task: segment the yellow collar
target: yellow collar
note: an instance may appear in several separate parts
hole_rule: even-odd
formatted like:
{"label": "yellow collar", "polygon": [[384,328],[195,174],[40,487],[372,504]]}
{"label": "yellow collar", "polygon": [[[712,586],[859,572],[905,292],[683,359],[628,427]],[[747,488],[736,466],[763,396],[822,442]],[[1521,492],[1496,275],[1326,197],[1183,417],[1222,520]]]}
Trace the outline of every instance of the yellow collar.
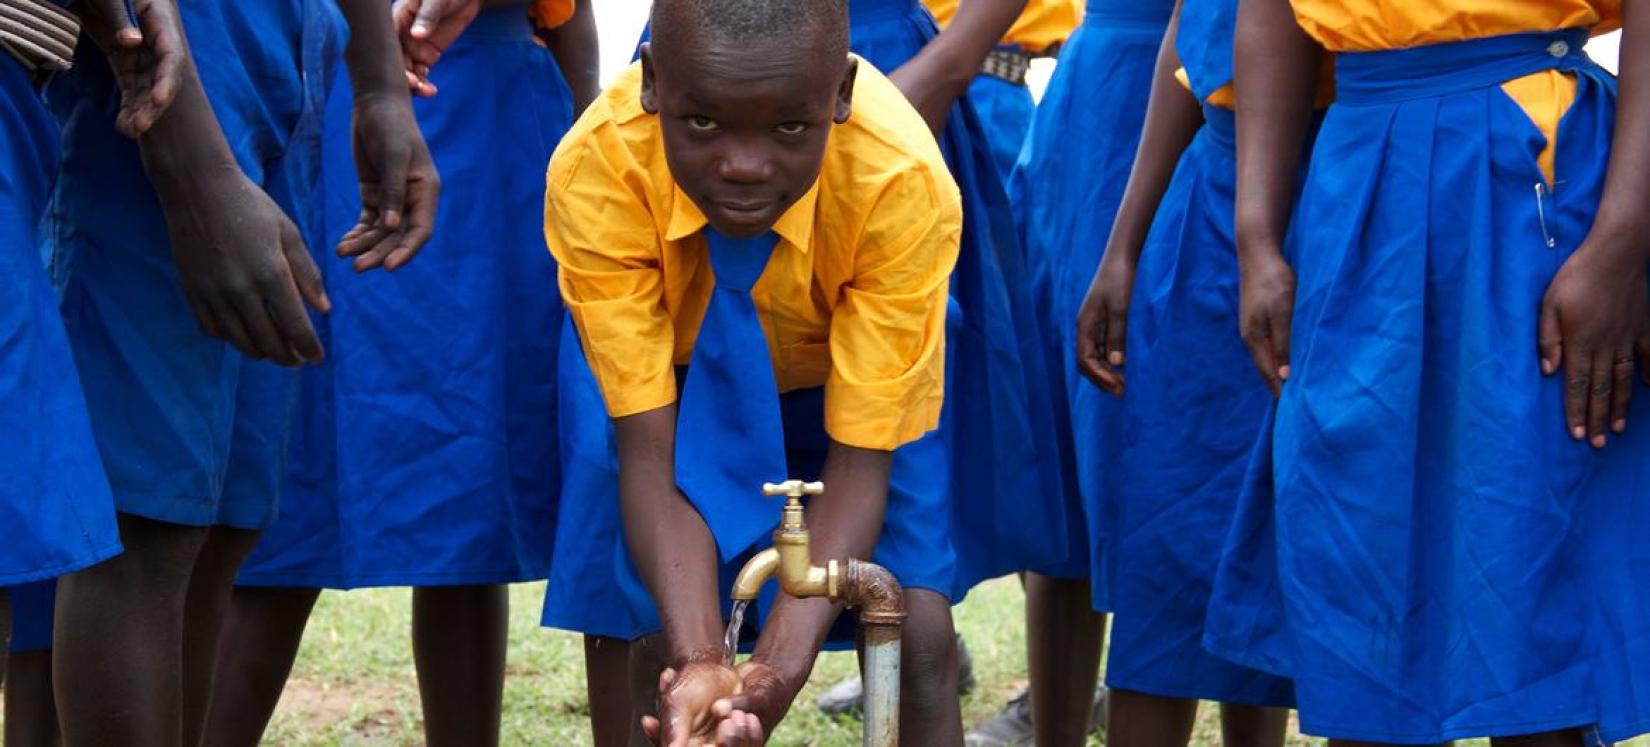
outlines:
{"label": "yellow collar", "polygon": [[[788,208],[774,224],[772,230],[788,243],[804,253],[811,251],[811,242],[820,187],[818,178],[805,194]],[[667,241],[678,241],[703,229],[709,222],[694,202],[681,190],[680,186],[673,183],[671,215],[664,238]]]}

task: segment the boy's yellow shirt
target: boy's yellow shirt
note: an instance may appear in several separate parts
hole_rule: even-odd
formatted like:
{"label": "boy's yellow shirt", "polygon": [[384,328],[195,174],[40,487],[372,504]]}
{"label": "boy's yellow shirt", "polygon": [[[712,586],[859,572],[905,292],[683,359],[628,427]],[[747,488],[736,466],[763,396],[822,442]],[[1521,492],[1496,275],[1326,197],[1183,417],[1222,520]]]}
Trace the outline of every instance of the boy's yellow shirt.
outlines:
{"label": "boy's yellow shirt", "polygon": [[[1017,45],[1032,53],[1044,52],[1054,45],[1065,41],[1080,23],[1083,13],[1083,0],[1028,0],[1024,10],[1002,39],[1003,43]],[[949,24],[957,9],[959,0],[922,0],[942,27]]]}
{"label": "boy's yellow shirt", "polygon": [[[1327,49],[1334,52],[1391,50],[1511,34],[1586,27],[1600,34],[1620,27],[1623,0],[1365,0],[1291,0],[1294,12],[1303,29]],[[1522,107],[1549,143],[1539,157],[1540,166],[1550,183],[1555,177],[1555,145],[1559,123],[1575,96],[1576,87],[1572,77],[1555,71],[1547,71],[1506,82],[1502,89]]]}
{"label": "boy's yellow shirt", "polygon": [[[961,197],[930,131],[899,91],[882,75],[861,60],[849,122],[833,127],[820,175],[813,188],[784,213],[773,228],[781,240],[752,294],[769,346],[780,391],[825,386],[825,426],[832,439],[854,447],[892,450],[936,428],[943,398],[944,346],[949,277],[958,257],[962,224]],[[560,267],[560,289],[613,418],[644,412],[676,402],[676,366],[688,364],[714,281],[702,233],[707,218],[679,188],[668,170],[658,118],[643,111],[640,102],[641,66],[632,65],[592,104],[557,148],[548,170],[545,221],[546,240]]]}

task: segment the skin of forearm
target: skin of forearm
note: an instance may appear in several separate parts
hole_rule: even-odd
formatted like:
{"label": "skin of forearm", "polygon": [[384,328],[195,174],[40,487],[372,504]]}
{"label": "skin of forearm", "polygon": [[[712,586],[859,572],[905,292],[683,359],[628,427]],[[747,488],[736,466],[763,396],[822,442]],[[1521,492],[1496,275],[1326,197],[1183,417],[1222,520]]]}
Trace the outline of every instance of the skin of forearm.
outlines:
{"label": "skin of forearm", "polygon": [[919,52],[915,61],[934,64],[946,73],[942,84],[951,89],[952,97],[961,95],[978,72],[986,56],[1008,31],[1024,9],[1027,0],[961,0],[956,12],[947,28]]}
{"label": "skin of forearm", "polygon": [[352,86],[357,98],[395,91],[407,92],[407,84],[400,54],[400,48],[391,18],[391,4],[380,0],[338,0],[339,6],[350,28],[350,40],[345,51],[345,58]]}
{"label": "skin of forearm", "polygon": [[1146,116],[1136,157],[1107,246],[1126,253],[1131,261],[1138,258],[1160,202],[1170,183],[1182,155],[1191,142],[1203,121],[1201,108],[1195,98],[1177,79],[1175,74],[1181,66],[1176,47],[1179,14],[1177,10],[1163,40],[1157,60]]}
{"label": "skin of forearm", "polygon": [[1235,36],[1236,56],[1235,78],[1237,115],[1238,175],[1236,202],[1236,231],[1240,254],[1250,249],[1276,249],[1286,234],[1301,158],[1311,120],[1323,51],[1297,24],[1288,0],[1243,0],[1240,6]]}
{"label": "skin of forearm", "polygon": [[[811,536],[811,554],[814,564],[821,565],[832,559],[869,558],[879,538],[885,514],[892,460],[891,452],[852,447],[832,442],[821,476],[827,492],[810,500],[806,513]],[[842,610],[842,605],[826,599],[797,599],[782,594],[768,619],[754,654],[794,686],[805,681],[830,627]]]}
{"label": "skin of forearm", "polygon": [[578,0],[574,15],[565,24],[542,33],[564,78],[571,89],[575,106],[575,117],[600,94],[599,69],[599,43],[592,0]]}
{"label": "skin of forearm", "polygon": [[715,542],[703,518],[675,487],[674,453],[677,406],[672,405],[614,420],[619,464],[619,495],[628,548],[659,611],[674,661],[680,663],[712,646],[721,646],[722,624],[717,573],[718,557]]}
{"label": "skin of forearm", "polygon": [[1650,158],[1650,8],[1641,2],[1623,3],[1624,20],[1620,45],[1617,112],[1606,182],[1593,230],[1638,239],[1622,243],[1638,251],[1635,261],[1650,260],[1650,242],[1642,238],[1650,234]]}
{"label": "skin of forearm", "polygon": [[143,163],[162,202],[167,203],[202,187],[204,182],[238,167],[205,93],[191,57],[184,63],[180,72],[178,93],[171,107],[138,141]]}

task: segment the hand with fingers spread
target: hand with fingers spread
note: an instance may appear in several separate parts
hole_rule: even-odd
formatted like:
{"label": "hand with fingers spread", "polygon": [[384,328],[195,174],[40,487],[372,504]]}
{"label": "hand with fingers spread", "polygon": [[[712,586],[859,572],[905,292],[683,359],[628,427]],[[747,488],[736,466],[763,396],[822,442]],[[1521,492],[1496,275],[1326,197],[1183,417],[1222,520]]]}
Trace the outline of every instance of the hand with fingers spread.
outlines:
{"label": "hand with fingers spread", "polygon": [[643,730],[655,744],[671,747],[689,747],[761,744],[760,737],[754,743],[743,738],[742,721],[724,729],[724,719],[719,718],[712,710],[717,703],[738,693],[741,683],[735,670],[721,663],[719,654],[693,659],[677,669],[667,669],[660,675],[658,712],[660,717],[643,717]]}
{"label": "hand with fingers spread", "polygon": [[354,258],[353,268],[360,273],[378,267],[393,271],[408,262],[429,239],[433,231],[441,181],[405,94],[357,94],[355,106],[353,150],[360,180],[360,193],[363,209],[356,226],[347,232],[336,249],[340,256]]}
{"label": "hand with fingers spread", "polygon": [[1622,433],[1627,426],[1629,405],[1634,387],[1635,356],[1650,361],[1650,286],[1641,247],[1632,239],[1619,240],[1594,234],[1564,263],[1543,297],[1540,320],[1539,341],[1541,370],[1547,375],[1562,375],[1566,426],[1574,439],[1587,439],[1595,449],[1606,446],[1609,433]]}
{"label": "hand with fingers spread", "polygon": [[136,23],[128,12],[125,0],[88,0],[76,6],[85,31],[108,59],[121,91],[121,106],[116,118],[116,127],[125,136],[136,138],[147,132],[171,105],[178,92],[183,68],[189,61],[187,45],[174,0],[132,0]]}
{"label": "hand with fingers spread", "polygon": [[291,366],[322,360],[324,352],[304,307],[306,301],[323,314],[331,308],[319,272],[295,225],[263,191],[232,166],[201,178],[197,187],[183,192],[161,191],[174,256],[183,289],[205,334],[228,341],[247,356]]}
{"label": "hand with fingers spread", "polygon": [[1125,349],[1128,315],[1136,272],[1136,259],[1124,256],[1129,253],[1107,251],[1082,302],[1077,321],[1077,362],[1080,372],[1098,387],[1116,396],[1123,395],[1125,378],[1122,368],[1126,362]]}
{"label": "hand with fingers spread", "polygon": [[483,4],[481,0],[397,0],[391,12],[401,44],[403,61],[409,85],[413,92],[421,96],[432,96],[438,91],[428,78],[429,71],[477,16]]}
{"label": "hand with fingers spread", "polygon": [[1250,352],[1257,368],[1275,397],[1279,395],[1290,374],[1290,336],[1296,286],[1294,273],[1276,246],[1266,248],[1242,247],[1239,252],[1240,280],[1239,322],[1242,337]]}

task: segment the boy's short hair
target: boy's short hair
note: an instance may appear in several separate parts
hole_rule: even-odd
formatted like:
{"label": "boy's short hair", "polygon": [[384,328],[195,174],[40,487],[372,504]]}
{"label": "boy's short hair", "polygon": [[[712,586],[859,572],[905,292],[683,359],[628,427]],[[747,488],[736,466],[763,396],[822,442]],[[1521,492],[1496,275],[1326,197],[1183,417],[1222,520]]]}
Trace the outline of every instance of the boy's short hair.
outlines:
{"label": "boy's short hair", "polygon": [[808,48],[799,41],[807,39],[828,47],[833,56],[845,57],[849,50],[849,24],[846,0],[656,0],[652,8],[651,37],[655,49],[670,48],[684,39],[712,40],[743,44],[759,41],[795,43],[798,48]]}

